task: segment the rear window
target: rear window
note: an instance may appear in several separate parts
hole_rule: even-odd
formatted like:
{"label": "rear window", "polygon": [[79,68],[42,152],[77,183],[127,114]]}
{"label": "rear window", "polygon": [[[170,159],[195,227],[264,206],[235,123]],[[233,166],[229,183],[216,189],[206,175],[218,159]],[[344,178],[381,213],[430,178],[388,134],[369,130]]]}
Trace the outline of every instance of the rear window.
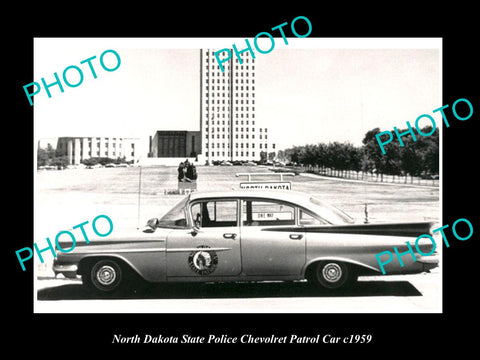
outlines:
{"label": "rear window", "polygon": [[337,208],[318,199],[314,197],[310,197],[310,202],[315,205],[315,213],[320,217],[326,221],[331,224],[351,224],[355,222],[349,215]]}

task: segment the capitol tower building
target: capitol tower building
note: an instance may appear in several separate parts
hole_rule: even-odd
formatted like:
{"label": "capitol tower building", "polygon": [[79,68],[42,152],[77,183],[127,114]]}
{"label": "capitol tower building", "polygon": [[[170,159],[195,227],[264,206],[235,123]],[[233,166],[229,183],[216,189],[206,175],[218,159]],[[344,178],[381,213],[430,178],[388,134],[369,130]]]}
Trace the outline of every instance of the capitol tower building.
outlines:
{"label": "capitol tower building", "polygon": [[[222,63],[224,72],[214,54],[216,50],[203,48],[200,52],[200,72],[201,84],[200,97],[201,101],[200,112],[200,127],[202,139],[201,144],[203,158],[210,163],[214,161],[247,161],[260,160],[262,151],[265,158],[269,152],[275,151],[274,144],[269,145],[268,129],[260,126],[255,110],[256,106],[255,91],[256,87],[255,70],[255,60],[248,50],[240,53],[241,63],[232,48],[231,52],[231,59]],[[222,59],[228,56],[228,52],[224,51],[218,54]]]}

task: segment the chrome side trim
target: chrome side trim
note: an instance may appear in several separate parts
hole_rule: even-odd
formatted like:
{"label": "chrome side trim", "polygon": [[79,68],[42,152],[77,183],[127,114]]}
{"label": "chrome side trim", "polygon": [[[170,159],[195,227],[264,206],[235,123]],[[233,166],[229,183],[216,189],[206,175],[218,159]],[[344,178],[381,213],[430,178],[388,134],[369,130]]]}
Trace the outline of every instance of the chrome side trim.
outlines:
{"label": "chrome side trim", "polygon": [[167,249],[166,251],[170,253],[171,252],[183,252],[202,251],[207,251],[205,252],[212,251],[227,251],[232,249],[230,248],[219,248],[221,247],[215,248],[203,248],[194,247],[190,248],[175,248]]}
{"label": "chrome side trim", "polygon": [[132,253],[153,252],[163,252],[166,250],[163,248],[146,248],[144,249],[117,249],[113,250],[105,249],[100,250],[96,249],[92,250],[93,251],[76,252],[76,254],[87,254],[89,255],[97,253],[109,253],[113,254],[118,253]]}

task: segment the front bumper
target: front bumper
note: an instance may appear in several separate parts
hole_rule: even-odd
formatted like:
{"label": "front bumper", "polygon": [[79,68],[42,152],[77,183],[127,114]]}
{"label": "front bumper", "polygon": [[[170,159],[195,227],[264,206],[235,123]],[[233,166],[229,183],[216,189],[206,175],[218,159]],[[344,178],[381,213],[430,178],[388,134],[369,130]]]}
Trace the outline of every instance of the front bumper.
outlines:
{"label": "front bumper", "polygon": [[56,261],[54,261],[53,264],[52,269],[55,274],[55,276],[60,273],[69,278],[75,278],[77,275],[78,266],[75,264],[70,264],[64,265],[66,264],[60,264]]}

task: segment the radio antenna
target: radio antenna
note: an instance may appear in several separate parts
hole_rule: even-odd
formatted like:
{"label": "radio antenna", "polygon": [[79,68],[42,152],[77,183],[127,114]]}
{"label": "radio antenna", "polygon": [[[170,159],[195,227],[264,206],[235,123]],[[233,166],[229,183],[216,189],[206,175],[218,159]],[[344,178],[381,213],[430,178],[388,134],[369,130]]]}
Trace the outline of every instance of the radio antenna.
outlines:
{"label": "radio antenna", "polygon": [[[362,170],[362,175],[363,173],[362,179],[364,190],[364,213],[365,215],[364,224],[369,224],[368,213],[367,192],[366,185],[365,172],[363,168]],[[360,95],[361,115],[361,121],[362,133],[365,134],[364,127],[363,106],[363,98],[362,83],[360,80]]]}
{"label": "radio antenna", "polygon": [[137,220],[137,230],[139,229],[140,225],[140,217],[141,191],[141,183],[142,167],[140,163],[140,157],[137,162],[139,166],[139,173],[138,192],[138,201]]}

